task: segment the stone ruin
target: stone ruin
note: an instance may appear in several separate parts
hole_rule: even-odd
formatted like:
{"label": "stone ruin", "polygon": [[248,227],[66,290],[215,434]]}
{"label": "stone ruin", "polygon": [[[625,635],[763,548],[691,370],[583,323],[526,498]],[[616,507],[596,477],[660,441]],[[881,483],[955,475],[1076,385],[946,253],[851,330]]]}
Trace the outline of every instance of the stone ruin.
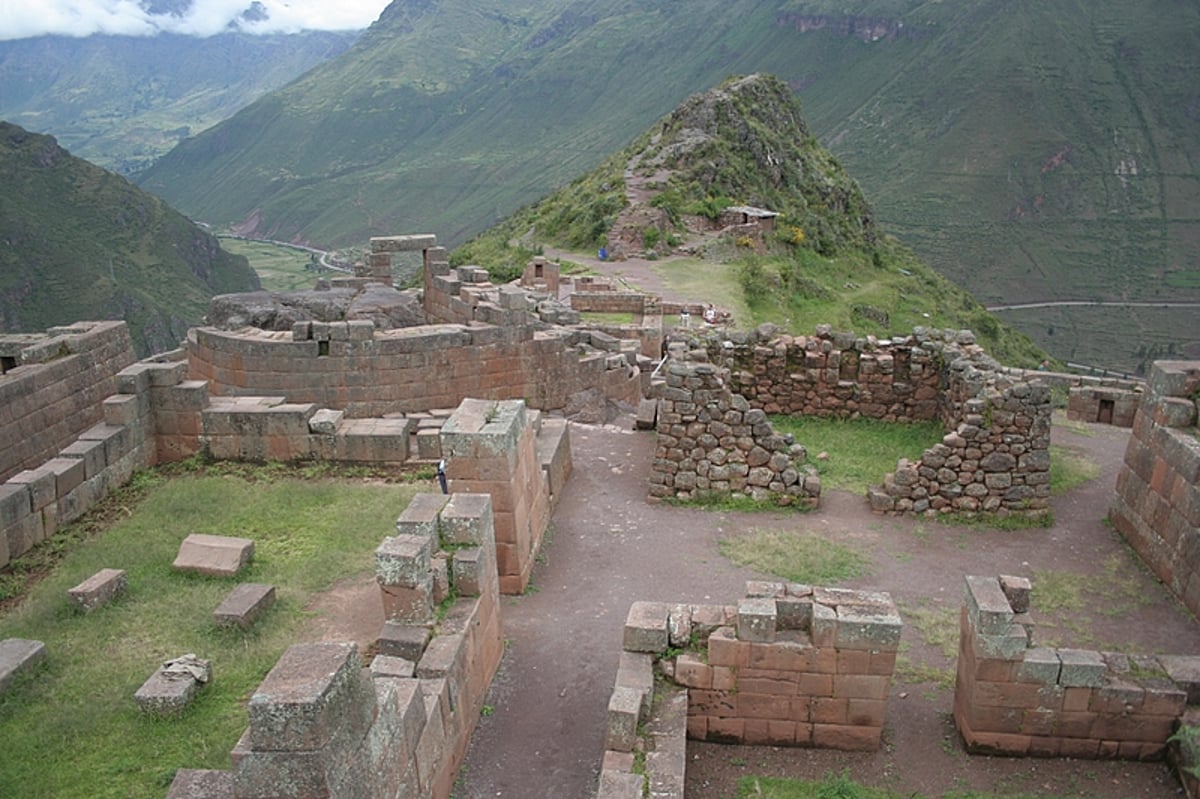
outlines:
{"label": "stone ruin", "polygon": [[[230,772],[180,772],[170,796],[256,797],[279,780],[338,795],[446,796],[502,647],[494,591],[523,589],[556,498],[571,468],[567,426],[544,412],[655,399],[659,454],[651,492],[719,490],[761,491],[797,504],[816,504],[820,482],[805,468],[803,445],[773,434],[766,413],[867,416],[888,421],[939,420],[948,430],[945,441],[899,467],[869,496],[874,510],[891,513],[1041,513],[1048,493],[1049,375],[1004,369],[986,357],[967,332],[922,330],[894,339],[857,338],[821,327],[812,337],[702,329],[652,376],[663,343],[662,306],[642,300],[640,324],[590,330],[548,292],[558,273],[531,265],[530,290],[491,285],[478,267],[451,268],[432,236],[373,239],[373,255],[360,276],[335,279],[329,289],[359,292],[386,280],[392,253],[418,251],[424,264],[423,325],[392,328],[340,309],[289,319],[278,328],[194,328],[183,349],[134,363],[129,335],[121,323],[82,323],[31,336],[0,336],[0,566],[80,515],[137,469],[198,454],[227,458],[402,463],[448,456],[452,495],[417,499],[376,557],[389,615],[369,677],[353,644],[297,644],[265,680]],[[617,688],[609,714],[610,743],[601,788],[632,789],[629,731],[657,736],[662,796],[681,778],[685,736],[800,745],[869,746],[877,738],[894,651],[875,639],[864,651],[843,645],[836,623],[864,604],[847,592],[764,583],[734,607],[636,605],[630,616]],[[1160,756],[1163,730],[1200,669],[1191,658],[1140,660],[1031,647],[1028,620],[1007,593],[1008,611],[971,577],[965,618],[956,715],[969,745],[981,751],[1139,758]],[[1158,364],[1147,391],[1138,393],[1134,430],[1113,509],[1114,524],[1196,613],[1200,605],[1190,538],[1196,531],[1196,364]],[[662,718],[646,720],[646,676],[664,634],[672,690]],[[2,642],[0,682],[46,657],[38,642]],[[1165,674],[1175,685],[1126,685],[1131,672]],[[788,717],[777,717],[769,687],[789,684]],[[339,764],[350,759],[368,775],[361,785]],[[1111,421],[1121,423],[1128,411],[1116,397]],[[1136,715],[1133,738],[1113,731]],[[890,630],[892,614],[872,611],[874,620]],[[458,540],[464,526],[491,534]],[[437,618],[452,589],[460,596]],[[378,771],[379,757],[401,765]],[[1047,690],[1062,703],[1043,707]],[[275,724],[295,712],[297,726]]]}

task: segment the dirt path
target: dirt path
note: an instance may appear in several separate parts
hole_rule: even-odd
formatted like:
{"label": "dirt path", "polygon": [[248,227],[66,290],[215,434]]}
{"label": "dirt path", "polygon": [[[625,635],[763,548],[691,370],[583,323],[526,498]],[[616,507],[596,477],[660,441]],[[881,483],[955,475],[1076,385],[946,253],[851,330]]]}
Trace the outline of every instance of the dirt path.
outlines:
{"label": "dirt path", "polygon": [[[1166,652],[1200,652],[1200,627],[1132,559],[1132,554],[1103,521],[1128,432],[1104,426],[1055,426],[1055,441],[1106,464],[1100,477],[1054,503],[1058,521],[1052,528],[1014,532],[978,531],[930,522],[873,516],[860,497],[829,491],[816,514],[728,514],[645,503],[653,433],[631,433],[628,418],[610,427],[571,426],[575,470],[553,519],[553,535],[534,573],[534,590],[525,596],[502,599],[507,652],[454,794],[456,798],[582,799],[593,795],[603,747],[603,719],[615,672],[625,614],[632,600],[726,603],[741,597],[745,580],[764,577],[732,565],[718,553],[717,540],[757,527],[814,531],[854,545],[871,556],[870,573],[847,584],[890,590],[907,618],[902,653],[909,663],[948,673],[949,662],[937,647],[928,645],[913,619],[923,619],[931,638],[948,623],[956,630],[964,574],[1081,574],[1089,587],[1086,609],[1045,618],[1038,631],[1039,643]],[[733,799],[737,777],[754,774],[818,777],[846,769],[863,782],[934,795],[949,790],[983,789],[1116,799],[1178,796],[1175,780],[1163,764],[973,757],[965,754],[949,719],[952,689],[934,682],[916,682],[912,667],[892,687],[883,750],[870,754],[689,744],[688,799]]]}

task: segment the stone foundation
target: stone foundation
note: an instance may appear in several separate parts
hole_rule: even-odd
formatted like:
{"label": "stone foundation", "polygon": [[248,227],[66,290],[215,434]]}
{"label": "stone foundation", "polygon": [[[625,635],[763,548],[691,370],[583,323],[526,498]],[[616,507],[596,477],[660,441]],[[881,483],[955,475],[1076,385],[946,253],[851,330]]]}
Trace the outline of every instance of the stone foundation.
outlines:
{"label": "stone foundation", "polygon": [[[967,576],[967,595],[963,610],[953,717],[968,749],[971,753],[1023,756],[1149,760],[1163,758],[1168,739],[1198,686],[1194,681],[1200,658],[1118,654],[1076,649],[1037,647],[1033,645],[1033,625],[1028,613],[1028,581],[1005,578]],[[1025,583],[1015,594],[1010,586]]]}
{"label": "stone foundation", "polygon": [[[635,601],[628,612],[619,669],[608,709],[604,765],[597,797],[605,799],[642,796],[643,784],[656,796],[683,798],[684,737],[724,743],[865,750],[879,747],[902,625],[891,597],[883,593],[754,581],[747,585],[747,597],[734,606],[680,605]],[[665,752],[661,763],[652,763],[648,753],[644,774],[633,773],[633,751]],[[654,679],[655,664],[666,679],[666,698],[654,694],[665,687]],[[672,724],[673,716],[686,716],[686,724]]]}

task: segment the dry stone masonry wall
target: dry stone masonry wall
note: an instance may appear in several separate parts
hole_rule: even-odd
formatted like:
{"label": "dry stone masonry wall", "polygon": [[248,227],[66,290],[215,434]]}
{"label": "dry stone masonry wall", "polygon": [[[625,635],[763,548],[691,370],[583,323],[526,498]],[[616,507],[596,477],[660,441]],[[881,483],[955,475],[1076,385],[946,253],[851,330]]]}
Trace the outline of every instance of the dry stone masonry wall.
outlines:
{"label": "dry stone masonry wall", "polygon": [[900,461],[895,472],[868,493],[873,511],[881,513],[1045,513],[1049,503],[1049,452],[1051,401],[1049,386],[1019,370],[1006,370],[985,354],[969,331],[940,331],[917,328],[912,335],[884,340],[834,332],[827,326],[819,326],[814,336],[777,336],[769,325],[752,334],[706,339],[709,357],[729,370],[730,389],[743,395],[752,407],[766,412],[841,418],[866,417],[891,422],[940,421],[947,432],[942,442],[914,458]]}
{"label": "dry stone masonry wall", "polygon": [[1141,396],[1109,515],[1114,525],[1157,576],[1180,597],[1193,614],[1200,615],[1200,430],[1197,426],[1200,397],[1200,361],[1160,361],[1153,364],[1146,392]]}
{"label": "dry stone masonry wall", "polygon": [[720,374],[721,370],[713,364],[670,360],[664,369],[665,377],[653,390],[658,402],[656,448],[648,492],[652,499],[676,497],[685,499],[713,495],[745,494],[759,500],[773,499],[780,504],[814,508],[819,503],[820,481],[814,469],[806,464],[806,451],[786,437],[775,433],[762,409],[751,408],[744,397],[732,393]]}
{"label": "dry stone masonry wall", "polygon": [[1150,760],[1163,758],[1167,742],[1188,703],[1200,697],[1200,657],[1150,656],[1035,646],[1029,610],[1030,582],[1022,578],[969,576],[963,609],[954,706],[954,720],[971,753],[1023,756]]}

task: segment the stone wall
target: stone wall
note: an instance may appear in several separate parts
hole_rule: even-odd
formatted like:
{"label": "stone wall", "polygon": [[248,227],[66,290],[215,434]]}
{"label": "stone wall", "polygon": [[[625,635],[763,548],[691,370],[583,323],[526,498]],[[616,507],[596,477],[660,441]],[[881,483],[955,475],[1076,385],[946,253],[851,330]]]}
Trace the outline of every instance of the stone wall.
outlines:
{"label": "stone wall", "polygon": [[554,479],[561,483],[570,470],[569,440],[565,423],[557,419],[543,429],[540,415],[527,413],[521,401],[492,401],[469,399],[463,401],[441,429],[441,451],[446,460],[446,474],[452,492],[489,494],[495,510],[495,546],[501,593],[520,595],[526,588],[551,515],[551,468],[542,469],[538,453],[538,440],[541,434],[547,450],[547,462],[561,464]]}
{"label": "stone wall", "polygon": [[[747,597],[734,606],[692,605],[634,602],[628,614],[619,669],[608,711],[604,764],[598,798],[640,797],[643,782],[650,781],[651,795],[682,798],[684,756],[659,764],[647,758],[645,775],[633,773],[632,751],[683,752],[683,745],[658,738],[652,747],[638,740],[641,731],[662,730],[654,694],[667,686],[668,708],[675,702],[673,687],[683,688],[686,723],[675,727],[677,736],[722,743],[863,750],[879,748],[890,686],[901,635],[901,621],[891,598],[885,593],[753,581],[747,585]],[[668,681],[665,685],[654,680],[655,666]]]}
{"label": "stone wall", "polygon": [[1200,431],[1197,427],[1197,410],[1200,399],[1200,361],[1157,361],[1152,367],[1147,389],[1138,406],[1110,510],[1110,520],[1153,572],[1183,601],[1193,614],[1200,615]]}
{"label": "stone wall", "polygon": [[868,417],[890,422],[940,421],[947,432],[942,442],[913,459],[900,460],[895,472],[868,493],[873,511],[881,513],[1045,513],[1049,505],[1049,453],[1051,402],[1049,386],[1019,370],[1006,370],[985,354],[969,331],[914,330],[913,335],[883,340],[834,332],[827,326],[819,326],[814,336],[776,336],[770,325],[752,334],[707,337],[704,342],[710,358],[728,369],[731,389],[745,397],[751,407],[767,412],[837,418]]}
{"label": "stone wall", "polygon": [[663,371],[663,380],[655,385],[652,394],[658,401],[656,447],[648,492],[653,500],[672,496],[686,499],[711,495],[745,494],[759,500],[774,499],[778,504],[817,507],[821,485],[815,470],[805,464],[806,451],[787,437],[775,434],[763,410],[751,408],[743,396],[731,393],[715,364],[670,360]]}
{"label": "stone wall", "polygon": [[101,421],[88,428],[42,463],[14,474],[0,486],[0,568],[82,515],[111,490],[125,484],[136,470],[154,464],[157,459],[156,430],[151,391],[182,374],[182,368],[163,363],[140,363],[127,368],[114,375],[114,395],[95,400],[96,408],[81,413],[88,418],[99,413]]}
{"label": "stone wall", "polygon": [[312,403],[322,407],[343,410],[355,418],[457,406],[463,398],[521,399],[538,409],[562,409],[577,394],[596,390],[609,400],[635,402],[642,396],[636,351],[625,351],[614,338],[610,350],[594,347],[595,336],[587,332],[558,328],[542,331],[526,325],[448,324],[378,331],[368,322],[300,323],[290,335],[250,329],[234,332],[201,327],[188,331],[187,352],[190,379],[206,380],[213,395],[248,395],[281,396],[291,403]]}
{"label": "stone wall", "polygon": [[118,372],[136,360],[128,330],[123,322],[82,322],[71,326],[50,328],[45,334],[0,334],[0,358],[5,366],[0,371],[0,481],[52,458],[85,430],[102,420],[101,400],[115,392]]}
{"label": "stone wall", "polygon": [[1163,758],[1167,741],[1189,700],[1197,699],[1199,657],[1133,655],[1064,648],[1034,647],[1033,626],[1028,613],[1030,583],[1022,578],[968,576],[963,610],[953,718],[971,753],[1025,756],[1150,760]]}
{"label": "stone wall", "polygon": [[[232,778],[221,772],[180,770],[167,799],[202,796],[212,799],[308,799],[312,797],[386,797],[390,799],[447,799],[503,652],[492,536],[492,511],[488,496],[419,495],[397,522],[397,535],[384,540],[376,554],[377,575],[391,622],[409,630],[403,654],[384,654],[384,641],[369,670],[364,668],[356,644],[333,642],[299,644],[291,646],[252,695],[247,706],[249,726],[232,753]],[[411,590],[399,604],[394,589],[416,586],[426,589],[419,602]],[[442,607],[436,610],[437,561],[442,561]],[[199,794],[192,786],[213,786]]]}

